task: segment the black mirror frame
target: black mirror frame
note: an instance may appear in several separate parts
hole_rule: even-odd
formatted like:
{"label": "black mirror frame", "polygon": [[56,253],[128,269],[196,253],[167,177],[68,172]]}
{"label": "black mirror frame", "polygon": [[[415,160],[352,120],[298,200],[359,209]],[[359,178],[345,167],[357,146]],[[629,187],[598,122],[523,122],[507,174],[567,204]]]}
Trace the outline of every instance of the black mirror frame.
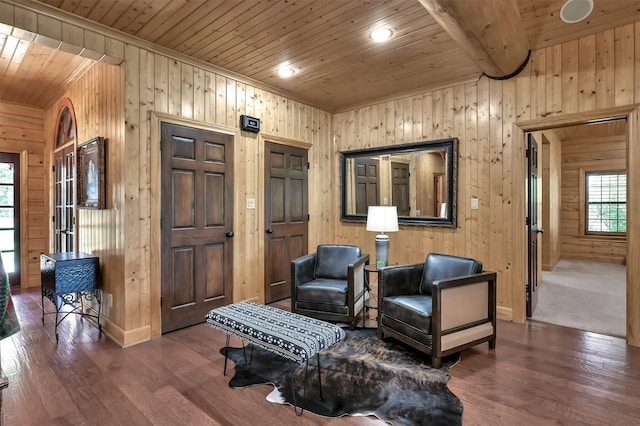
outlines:
{"label": "black mirror frame", "polygon": [[364,215],[347,214],[346,199],[346,180],[347,160],[365,155],[383,155],[397,153],[405,153],[443,148],[448,152],[446,163],[448,171],[447,175],[448,197],[451,201],[447,207],[447,218],[431,217],[412,217],[402,216],[398,217],[399,224],[425,226],[446,227],[455,228],[457,224],[457,170],[458,156],[457,152],[458,138],[449,138],[430,141],[424,141],[397,145],[346,151],[341,151],[341,221],[350,222],[366,222],[368,216]]}

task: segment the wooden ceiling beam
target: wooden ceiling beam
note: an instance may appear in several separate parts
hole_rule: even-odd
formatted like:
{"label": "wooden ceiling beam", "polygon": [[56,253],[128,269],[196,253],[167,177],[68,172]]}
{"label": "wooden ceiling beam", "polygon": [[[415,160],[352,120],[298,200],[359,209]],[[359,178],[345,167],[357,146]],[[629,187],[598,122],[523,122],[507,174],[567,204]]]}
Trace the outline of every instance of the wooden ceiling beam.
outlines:
{"label": "wooden ceiling beam", "polygon": [[526,64],[530,55],[529,41],[521,21],[517,0],[456,1],[452,0],[419,0],[428,12],[474,61],[486,75],[492,78],[509,78],[517,74]]}

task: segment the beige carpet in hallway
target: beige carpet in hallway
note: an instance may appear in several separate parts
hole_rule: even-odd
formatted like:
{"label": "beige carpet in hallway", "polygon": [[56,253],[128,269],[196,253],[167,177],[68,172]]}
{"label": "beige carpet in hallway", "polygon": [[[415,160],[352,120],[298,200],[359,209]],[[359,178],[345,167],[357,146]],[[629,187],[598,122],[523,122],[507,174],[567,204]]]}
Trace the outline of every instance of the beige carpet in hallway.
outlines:
{"label": "beige carpet in hallway", "polygon": [[553,271],[543,271],[543,284],[539,286],[538,303],[532,319],[612,336],[625,337],[626,333],[626,267],[623,265],[571,259],[561,259],[556,266]]}

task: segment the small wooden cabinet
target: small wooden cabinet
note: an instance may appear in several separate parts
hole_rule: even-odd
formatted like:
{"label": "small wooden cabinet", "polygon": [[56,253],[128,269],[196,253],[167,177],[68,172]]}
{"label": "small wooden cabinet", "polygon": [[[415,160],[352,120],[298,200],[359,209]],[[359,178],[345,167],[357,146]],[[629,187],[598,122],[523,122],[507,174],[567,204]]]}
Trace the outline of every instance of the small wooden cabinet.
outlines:
{"label": "small wooden cabinet", "polygon": [[[102,295],[100,289],[100,279],[99,258],[83,252],[63,252],[52,254],[41,254],[40,262],[41,272],[42,300],[42,324],[44,325],[45,314],[56,314],[55,329],[56,341],[58,341],[58,326],[69,314],[77,314],[95,319],[100,332],[102,331],[100,321]],[[45,312],[44,298],[49,299],[55,306],[55,312]],[[95,309],[85,308],[83,301],[95,303]]]}

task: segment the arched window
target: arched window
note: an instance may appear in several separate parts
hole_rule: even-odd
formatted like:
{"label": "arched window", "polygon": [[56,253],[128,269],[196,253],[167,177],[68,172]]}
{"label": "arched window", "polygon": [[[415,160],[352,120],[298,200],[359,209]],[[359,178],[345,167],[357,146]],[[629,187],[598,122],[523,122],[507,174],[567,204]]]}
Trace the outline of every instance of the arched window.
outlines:
{"label": "arched window", "polygon": [[63,105],[60,111],[58,116],[56,142],[56,147],[61,147],[67,143],[75,140],[76,136],[74,115],[72,111],[69,106]]}

